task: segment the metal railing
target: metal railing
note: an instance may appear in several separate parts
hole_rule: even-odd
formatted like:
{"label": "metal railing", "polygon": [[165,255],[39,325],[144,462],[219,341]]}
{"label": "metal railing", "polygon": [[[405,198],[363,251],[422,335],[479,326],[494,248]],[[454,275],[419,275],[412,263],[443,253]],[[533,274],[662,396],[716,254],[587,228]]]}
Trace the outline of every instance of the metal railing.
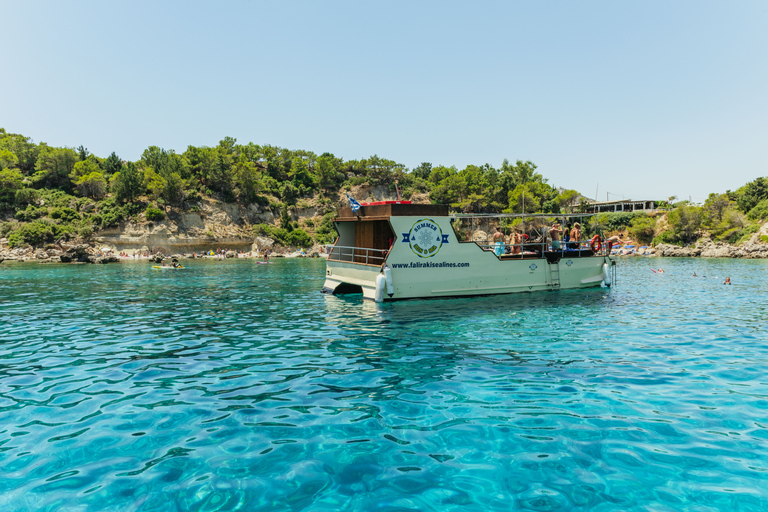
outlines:
{"label": "metal railing", "polygon": [[384,250],[360,247],[344,246],[334,246],[328,249],[329,256],[327,260],[336,261],[343,261],[376,265],[380,264],[386,259],[386,255],[388,251]]}
{"label": "metal railing", "polygon": [[[556,249],[552,248],[551,242],[535,241],[530,241],[518,244],[511,244],[505,243],[501,245],[502,251],[500,256],[504,256],[504,259],[514,259],[514,257],[518,257],[522,258],[537,255],[541,257],[543,252],[560,252],[563,256],[567,253],[576,253],[574,257],[582,257],[581,252],[587,250],[592,251],[590,245],[591,240],[577,242],[569,241],[570,242],[559,241],[560,248]],[[485,251],[495,252],[497,245],[496,243],[481,243],[477,241],[475,243]],[[592,255],[608,255],[607,244],[604,240],[599,251],[594,251]],[[506,252],[509,247],[510,252]]]}

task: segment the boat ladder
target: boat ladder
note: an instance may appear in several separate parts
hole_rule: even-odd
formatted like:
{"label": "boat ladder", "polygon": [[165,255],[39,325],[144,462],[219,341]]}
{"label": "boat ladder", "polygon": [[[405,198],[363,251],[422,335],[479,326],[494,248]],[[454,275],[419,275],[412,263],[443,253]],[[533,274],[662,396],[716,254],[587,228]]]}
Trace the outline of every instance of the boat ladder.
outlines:
{"label": "boat ladder", "polygon": [[550,286],[552,290],[559,289],[560,287],[560,279],[559,266],[559,262],[553,262],[549,264],[550,276]]}

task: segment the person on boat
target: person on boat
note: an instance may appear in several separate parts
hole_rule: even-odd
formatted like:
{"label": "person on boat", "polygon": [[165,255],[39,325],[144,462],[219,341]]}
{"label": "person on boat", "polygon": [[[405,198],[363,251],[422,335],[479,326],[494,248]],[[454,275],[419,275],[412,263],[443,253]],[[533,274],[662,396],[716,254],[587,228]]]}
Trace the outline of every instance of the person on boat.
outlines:
{"label": "person on boat", "polygon": [[731,277],[726,277],[726,278],[723,284],[731,285],[732,284],[730,278]]}
{"label": "person on boat", "polygon": [[615,235],[610,237],[604,241],[606,244],[610,242],[613,245],[620,244],[624,244],[631,243],[631,240],[623,240],[621,239],[622,233],[618,234],[620,235]]}
{"label": "person on boat", "polygon": [[579,249],[581,237],[581,227],[579,222],[575,222],[570,232],[570,247],[575,250]]}
{"label": "person on boat", "polygon": [[264,254],[263,261],[267,262],[269,261],[269,257],[267,251],[265,251]]}
{"label": "person on boat", "polygon": [[503,253],[504,237],[501,231],[501,227],[496,227],[496,231],[493,235],[493,239],[495,246],[494,252],[498,257]]}
{"label": "person on boat", "polygon": [[523,240],[522,235],[519,231],[515,230],[510,236],[511,250],[511,254],[520,254],[522,241]]}
{"label": "person on boat", "polygon": [[561,245],[560,242],[560,236],[563,232],[559,223],[555,221],[549,231],[551,239],[551,249],[554,251],[558,251]]}

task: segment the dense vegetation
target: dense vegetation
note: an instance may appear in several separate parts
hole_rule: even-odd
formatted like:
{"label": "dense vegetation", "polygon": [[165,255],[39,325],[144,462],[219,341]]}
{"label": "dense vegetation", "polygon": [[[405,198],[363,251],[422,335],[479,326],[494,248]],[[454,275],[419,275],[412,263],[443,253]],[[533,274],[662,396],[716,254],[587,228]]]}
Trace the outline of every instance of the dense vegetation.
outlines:
{"label": "dense vegetation", "polygon": [[[760,177],[735,191],[727,191],[722,194],[712,193],[702,205],[694,205],[686,201],[674,203],[669,211],[661,213],[665,217],[658,219],[659,214],[627,213],[601,214],[597,216],[597,222],[601,229],[611,232],[625,231],[632,239],[644,244],[652,244],[666,243],[683,246],[694,243],[703,236],[708,236],[714,241],[737,245],[746,241],[755,233],[759,231],[761,225],[768,220],[768,179]],[[760,241],[768,243],[768,237],[763,236]]]}
{"label": "dense vegetation", "polygon": [[[333,237],[332,217],[338,202],[339,192],[356,185],[387,186],[394,194],[396,183],[405,199],[417,193],[427,193],[432,203],[445,203],[462,212],[555,212],[579,202],[581,196],[574,190],[558,190],[550,185],[531,162],[518,161],[513,165],[505,160],[499,170],[487,164],[481,166],[471,165],[461,170],[424,163],[411,170],[402,165],[375,155],[367,159],[346,161],[330,153],[320,155],[307,151],[239,143],[227,136],[214,147],[189,147],[181,154],[154,146],[147,147],[137,162],[125,161],[113,152],[104,159],[89,153],[86,148],[56,148],[43,143],[36,144],[28,137],[0,129],[0,214],[14,215],[17,222],[0,223],[0,236],[9,238],[11,247],[26,243],[34,245],[75,237],[86,239],[96,231],[128,221],[162,221],[170,212],[197,210],[204,198],[224,202],[257,203],[279,214],[280,225],[254,225],[254,233],[267,235],[284,245],[309,246],[313,241],[326,242]],[[292,220],[291,211],[311,205],[325,214],[318,221],[306,220],[304,227]]]}
{"label": "dense vegetation", "polygon": [[[427,194],[431,202],[447,204],[460,212],[533,212],[556,213],[585,204],[576,190],[555,189],[537,170],[531,161],[503,162],[498,169],[487,164],[460,169],[424,163],[413,169],[375,155],[367,159],[346,161],[330,153],[321,154],[250,143],[243,145],[228,136],[212,147],[189,147],[181,154],[154,146],[146,148],[137,162],[125,161],[113,152],[104,159],[90,154],[86,148],[56,148],[0,128],[0,213],[7,221],[0,223],[0,237],[7,237],[11,248],[25,244],[40,245],[62,239],[89,239],[95,232],[131,220],[135,222],[160,222],[173,212],[198,211],[203,200],[262,205],[280,218],[278,225],[260,224],[253,226],[253,234],[272,237],[278,244],[306,247],[314,242],[329,242],[334,236],[332,219],[339,200],[339,193],[356,185],[387,186],[393,194],[397,183],[405,200],[416,194]],[[662,243],[690,244],[706,233],[717,241],[739,243],[749,238],[768,217],[768,178],[758,178],[733,192],[711,194],[701,207],[680,201],[660,223],[656,216],[643,213],[600,214],[587,231],[625,232],[642,244]],[[305,219],[302,226],[292,218],[293,211],[313,205],[320,213],[317,219]]]}

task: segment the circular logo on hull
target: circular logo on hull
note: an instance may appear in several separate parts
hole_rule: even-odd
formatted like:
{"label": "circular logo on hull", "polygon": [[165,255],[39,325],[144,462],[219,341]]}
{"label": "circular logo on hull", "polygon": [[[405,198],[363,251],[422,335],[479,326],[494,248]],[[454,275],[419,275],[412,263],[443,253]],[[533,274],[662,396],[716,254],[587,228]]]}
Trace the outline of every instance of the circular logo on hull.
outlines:
{"label": "circular logo on hull", "polygon": [[438,253],[444,241],[444,237],[439,225],[430,219],[422,219],[413,224],[408,237],[410,248],[415,254],[422,258],[430,258]]}

